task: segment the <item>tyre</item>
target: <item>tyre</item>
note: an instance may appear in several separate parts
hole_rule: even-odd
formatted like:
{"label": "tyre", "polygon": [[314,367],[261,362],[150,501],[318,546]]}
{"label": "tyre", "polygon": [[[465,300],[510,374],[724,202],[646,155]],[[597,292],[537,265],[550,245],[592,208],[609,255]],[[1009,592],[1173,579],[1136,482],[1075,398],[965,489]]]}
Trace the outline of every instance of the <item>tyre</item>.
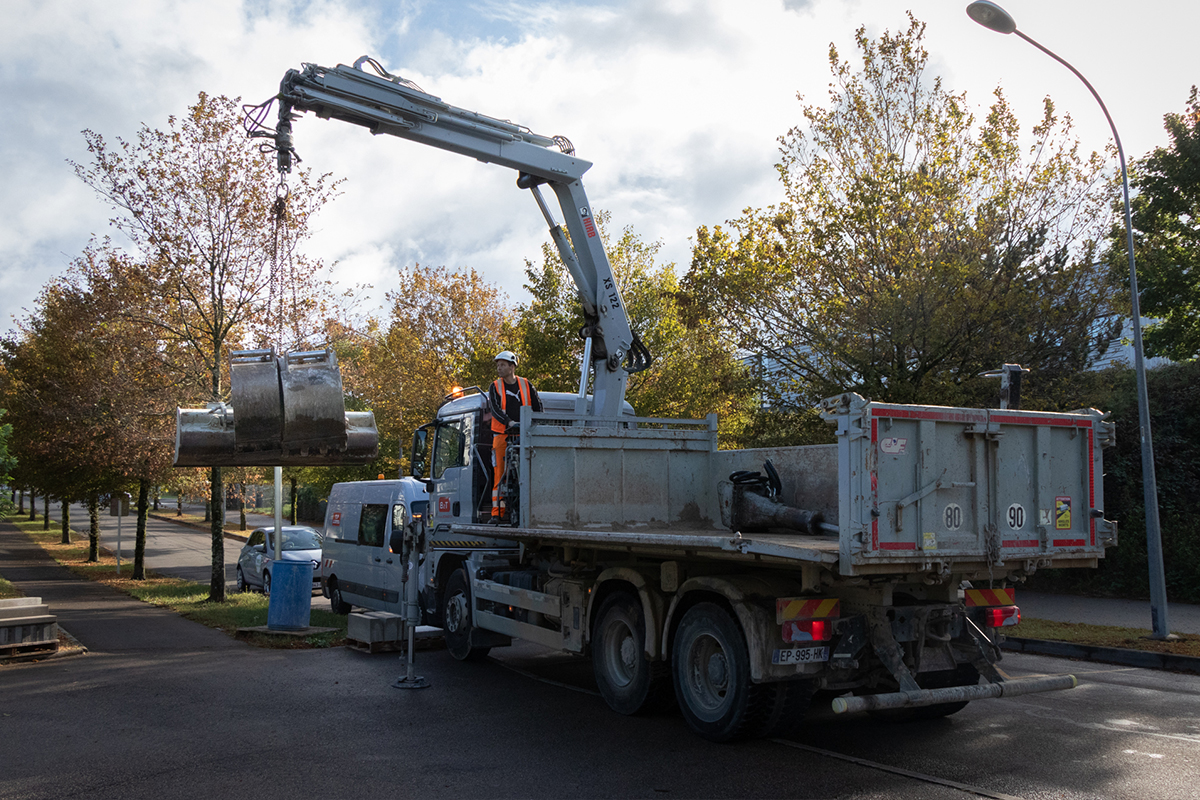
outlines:
{"label": "tyre", "polygon": [[770,699],[766,704],[767,711],[762,721],[760,736],[785,736],[795,733],[803,721],[816,689],[815,682],[804,680],[777,682],[761,687],[770,694]]}
{"label": "tyre", "polygon": [[332,613],[343,615],[349,614],[352,609],[351,604],[344,601],[340,588],[336,580],[331,580],[328,585]]}
{"label": "tyre", "polygon": [[236,588],[239,593],[244,593],[249,591],[249,587],[245,580],[245,577],[242,568],[238,565],[236,572]]}
{"label": "tyre", "polygon": [[491,647],[471,647],[471,601],[468,578],[464,569],[456,569],[448,580],[445,594],[444,637],[447,649],[454,658],[461,661],[474,661],[484,659]]}
{"label": "tyre", "polygon": [[650,662],[645,653],[646,625],[641,602],[637,596],[624,592],[609,596],[602,604],[597,614],[591,644],[591,655],[594,673],[600,693],[610,708],[622,714],[630,715],[659,708],[669,687],[669,672],[662,662]]}
{"label": "tyre", "polygon": [[[966,707],[970,701],[959,701],[920,707],[868,711],[874,717],[893,722],[907,722],[911,721],[937,719],[956,713]],[[955,670],[950,670],[921,673],[916,676],[917,684],[924,689],[931,689],[961,686],[973,686],[979,683],[979,673],[972,664],[959,664]]]}
{"label": "tyre", "polygon": [[685,720],[696,733],[711,741],[724,742],[747,738],[761,733],[775,695],[772,684],[753,684],[750,677],[749,658],[744,638],[738,625],[726,610],[714,603],[700,603],[685,613],[676,632],[672,660],[672,672],[677,700]]}
{"label": "tyre", "polygon": [[263,571],[263,582],[262,591],[264,595],[269,597],[271,590],[271,578],[269,572]]}

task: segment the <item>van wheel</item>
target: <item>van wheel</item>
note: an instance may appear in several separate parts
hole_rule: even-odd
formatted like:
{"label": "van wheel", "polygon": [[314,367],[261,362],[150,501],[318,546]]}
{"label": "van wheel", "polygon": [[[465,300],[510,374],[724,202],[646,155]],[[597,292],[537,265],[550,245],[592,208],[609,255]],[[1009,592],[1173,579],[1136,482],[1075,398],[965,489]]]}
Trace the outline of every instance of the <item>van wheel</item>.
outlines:
{"label": "van wheel", "polygon": [[625,592],[619,592],[608,597],[599,608],[591,646],[593,670],[600,693],[610,708],[619,713],[629,715],[652,710],[662,705],[663,697],[669,689],[669,673],[663,662],[650,662],[645,653],[646,624],[641,603],[637,597]]}
{"label": "van wheel", "polygon": [[331,608],[333,613],[341,615],[348,615],[352,608],[351,604],[344,601],[336,579],[328,583]]}
{"label": "van wheel", "polygon": [[461,661],[474,661],[484,659],[490,651],[490,647],[471,647],[471,600],[467,573],[462,569],[457,569],[451,575],[447,583],[445,596],[444,629],[444,637],[447,649],[454,658]]}
{"label": "van wheel", "polygon": [[765,719],[776,696],[768,685],[751,682],[748,651],[740,628],[725,609],[713,603],[700,603],[685,613],[677,630],[672,658],[672,669],[676,694],[682,714],[690,727],[703,738],[718,742],[733,741],[761,733]]}

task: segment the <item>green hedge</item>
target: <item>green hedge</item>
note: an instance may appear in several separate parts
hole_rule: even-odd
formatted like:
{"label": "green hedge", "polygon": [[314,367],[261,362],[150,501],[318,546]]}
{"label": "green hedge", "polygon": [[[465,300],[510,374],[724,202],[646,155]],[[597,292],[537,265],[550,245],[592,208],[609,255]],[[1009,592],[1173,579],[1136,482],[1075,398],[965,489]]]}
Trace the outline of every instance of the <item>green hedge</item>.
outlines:
{"label": "green hedge", "polygon": [[[1195,502],[1200,491],[1200,361],[1159,367],[1147,372],[1159,511],[1168,601],[1200,604],[1200,509]],[[1047,570],[1032,576],[1027,586],[1040,590],[1142,599],[1149,598],[1149,585],[1136,380],[1133,369],[1108,369],[1090,405],[1111,413],[1116,423],[1117,445],[1104,451],[1105,516],[1118,521],[1119,546],[1109,549],[1097,570]]]}

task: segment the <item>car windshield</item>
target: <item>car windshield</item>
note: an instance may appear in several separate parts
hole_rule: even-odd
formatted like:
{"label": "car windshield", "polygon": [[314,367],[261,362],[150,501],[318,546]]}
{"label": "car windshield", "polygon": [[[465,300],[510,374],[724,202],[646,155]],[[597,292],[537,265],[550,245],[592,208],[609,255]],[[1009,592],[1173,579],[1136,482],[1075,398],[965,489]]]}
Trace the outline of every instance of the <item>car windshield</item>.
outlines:
{"label": "car windshield", "polygon": [[321,541],[320,536],[315,530],[308,528],[300,528],[296,529],[284,529],[283,534],[283,550],[312,550],[321,548]]}

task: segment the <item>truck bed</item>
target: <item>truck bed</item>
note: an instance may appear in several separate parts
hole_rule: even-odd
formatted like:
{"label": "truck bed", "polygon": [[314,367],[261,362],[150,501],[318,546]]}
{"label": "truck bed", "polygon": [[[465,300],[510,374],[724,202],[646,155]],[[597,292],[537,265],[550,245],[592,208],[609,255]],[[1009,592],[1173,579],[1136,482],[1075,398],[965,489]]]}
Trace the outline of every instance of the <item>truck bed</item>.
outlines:
{"label": "truck bed", "polygon": [[457,524],[451,530],[466,537],[497,536],[531,545],[554,545],[596,549],[608,552],[620,551],[661,558],[679,558],[701,554],[718,559],[759,564],[795,565],[804,562],[833,566],[839,560],[839,542],[836,536],[812,536],[788,533],[756,533],[748,535],[734,535],[727,530],[711,529],[672,529],[668,531],[633,530],[578,530],[551,528],[499,528],[489,525]]}

